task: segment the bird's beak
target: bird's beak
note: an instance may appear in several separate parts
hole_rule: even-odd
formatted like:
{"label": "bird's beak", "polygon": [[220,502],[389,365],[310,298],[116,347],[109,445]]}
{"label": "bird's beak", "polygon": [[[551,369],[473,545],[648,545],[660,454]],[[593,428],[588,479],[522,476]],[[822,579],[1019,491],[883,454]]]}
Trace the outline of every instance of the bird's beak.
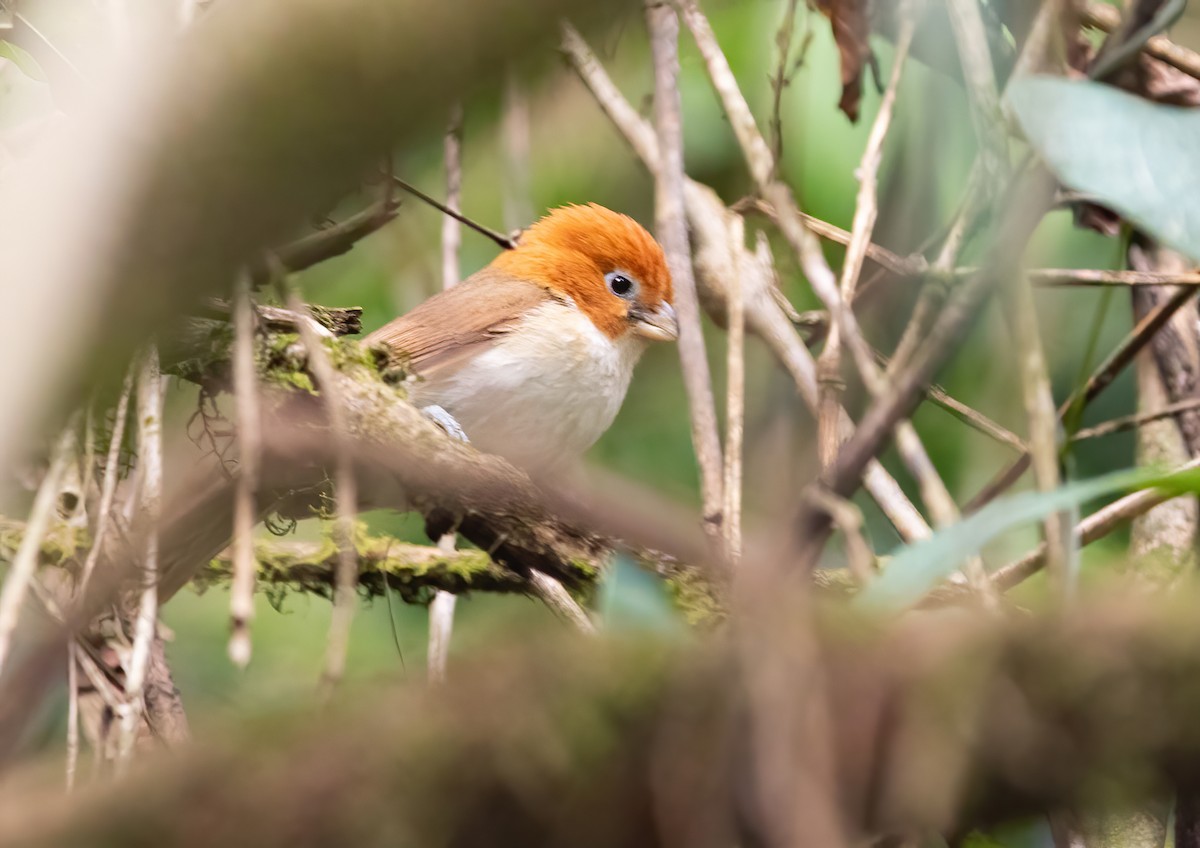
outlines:
{"label": "bird's beak", "polygon": [[633,329],[636,334],[646,339],[660,341],[675,341],[678,337],[679,327],[675,311],[669,303],[663,302],[657,309],[652,311],[641,308],[635,306],[631,311],[631,317],[633,321]]}

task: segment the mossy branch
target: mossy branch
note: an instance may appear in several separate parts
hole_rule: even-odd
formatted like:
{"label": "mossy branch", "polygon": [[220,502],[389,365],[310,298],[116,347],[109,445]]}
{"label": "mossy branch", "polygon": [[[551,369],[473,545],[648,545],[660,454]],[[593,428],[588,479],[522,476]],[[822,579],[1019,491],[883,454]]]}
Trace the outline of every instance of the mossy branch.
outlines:
{"label": "mossy branch", "polygon": [[[467,549],[447,553],[433,546],[404,543],[391,538],[360,533],[355,540],[359,566],[359,591],[365,597],[380,597],[385,587],[406,603],[426,605],[438,590],[459,594],[475,591],[528,594],[532,592],[528,580],[494,562],[484,551]],[[277,591],[298,591],[331,599],[339,551],[329,538],[316,542],[277,540],[259,540],[255,546],[259,584],[272,598]],[[192,584],[201,589],[227,585],[232,576],[232,560],[223,552],[199,571]],[[599,570],[589,565],[580,567],[580,584],[589,590]]]}

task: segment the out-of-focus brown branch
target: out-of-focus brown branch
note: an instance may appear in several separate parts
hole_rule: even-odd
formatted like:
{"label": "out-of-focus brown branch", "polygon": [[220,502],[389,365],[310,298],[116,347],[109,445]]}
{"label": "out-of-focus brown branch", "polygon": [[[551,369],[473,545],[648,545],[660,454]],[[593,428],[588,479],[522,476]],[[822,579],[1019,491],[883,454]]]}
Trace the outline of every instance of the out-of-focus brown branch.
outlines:
{"label": "out-of-focus brown branch", "polygon": [[[744,781],[745,724],[729,655],[695,646],[671,651],[585,640],[524,638],[467,665],[444,687],[363,694],[334,705],[330,720],[315,724],[307,706],[276,719],[271,735],[258,726],[235,728],[114,784],[96,785],[65,800],[59,787],[13,787],[0,804],[0,834],[16,848],[117,842],[154,821],[156,839],[185,848],[235,842],[313,848],[365,832],[367,845],[405,843],[473,846],[535,842],[540,845],[728,845],[750,817]],[[1200,634],[1190,593],[1176,603],[1145,603],[1123,595],[1058,616],[992,620],[972,614],[913,615],[890,625],[850,627],[833,615],[818,632],[840,767],[833,786],[842,819],[857,842],[894,832],[954,835],[1051,809],[1138,800],[1174,784],[1200,779],[1200,737],[1193,719],[1200,707]],[[545,797],[556,797],[556,816],[545,815]],[[610,743],[596,751],[597,733]]]}
{"label": "out-of-focus brown branch", "polygon": [[[25,368],[0,373],[2,394],[21,415],[0,417],[0,458],[9,463],[19,442],[63,405],[57,392],[111,374],[152,331],[231,279],[234,273],[356,188],[381,152],[426,133],[442,105],[500,78],[506,64],[549,43],[563,14],[574,14],[583,25],[605,18],[610,6],[573,0],[499,0],[462,7],[348,0],[333,7],[317,0],[286,4],[219,4],[165,50],[130,51],[127,74],[97,74],[97,99],[108,96],[121,107],[82,110],[69,130],[12,171],[0,200],[0,252],[5,256],[6,278],[39,280],[38,286],[10,287],[8,309],[55,310],[62,344],[33,377]],[[9,362],[37,346],[40,328],[15,326],[0,342]]]}
{"label": "out-of-focus brown branch", "polygon": [[[305,304],[305,315],[315,321],[335,336],[340,336],[360,333],[363,329],[361,320],[363,311],[361,307],[327,307],[310,304]],[[262,304],[255,304],[255,316],[267,330],[297,332],[298,316],[289,310]],[[195,311],[197,317],[206,318],[229,319],[233,313],[229,302],[211,298],[204,307]]]}
{"label": "out-of-focus brown branch", "polygon": [[[273,250],[273,254],[283,268],[292,273],[301,271],[327,260],[347,253],[362,239],[376,232],[396,217],[400,203],[392,198],[385,198],[340,222],[331,225]],[[257,286],[270,282],[272,275],[268,262],[258,261],[251,265],[251,280]]]}

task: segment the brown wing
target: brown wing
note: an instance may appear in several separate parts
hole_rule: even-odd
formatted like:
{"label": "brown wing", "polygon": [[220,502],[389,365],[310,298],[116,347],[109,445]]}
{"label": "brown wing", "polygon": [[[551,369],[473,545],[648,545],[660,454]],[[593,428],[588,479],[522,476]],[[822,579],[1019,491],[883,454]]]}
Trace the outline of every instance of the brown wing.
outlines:
{"label": "brown wing", "polygon": [[452,371],[469,357],[510,329],[523,314],[550,299],[550,293],[538,285],[486,267],[459,284],[430,298],[413,310],[364,337],[364,343],[384,347],[407,359],[414,371],[428,379],[443,371]]}

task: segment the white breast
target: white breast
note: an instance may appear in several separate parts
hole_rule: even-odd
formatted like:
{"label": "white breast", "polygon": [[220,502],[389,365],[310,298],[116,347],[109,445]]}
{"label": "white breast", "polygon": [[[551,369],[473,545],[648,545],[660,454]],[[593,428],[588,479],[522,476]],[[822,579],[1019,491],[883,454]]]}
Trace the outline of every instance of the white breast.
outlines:
{"label": "white breast", "polygon": [[550,302],[534,310],[514,329],[454,373],[415,385],[410,394],[417,405],[438,404],[451,413],[478,449],[502,455],[527,468],[544,471],[581,456],[610,426],[623,401],[635,365],[646,343],[630,333],[614,342],[598,330],[592,322],[571,303]]}

